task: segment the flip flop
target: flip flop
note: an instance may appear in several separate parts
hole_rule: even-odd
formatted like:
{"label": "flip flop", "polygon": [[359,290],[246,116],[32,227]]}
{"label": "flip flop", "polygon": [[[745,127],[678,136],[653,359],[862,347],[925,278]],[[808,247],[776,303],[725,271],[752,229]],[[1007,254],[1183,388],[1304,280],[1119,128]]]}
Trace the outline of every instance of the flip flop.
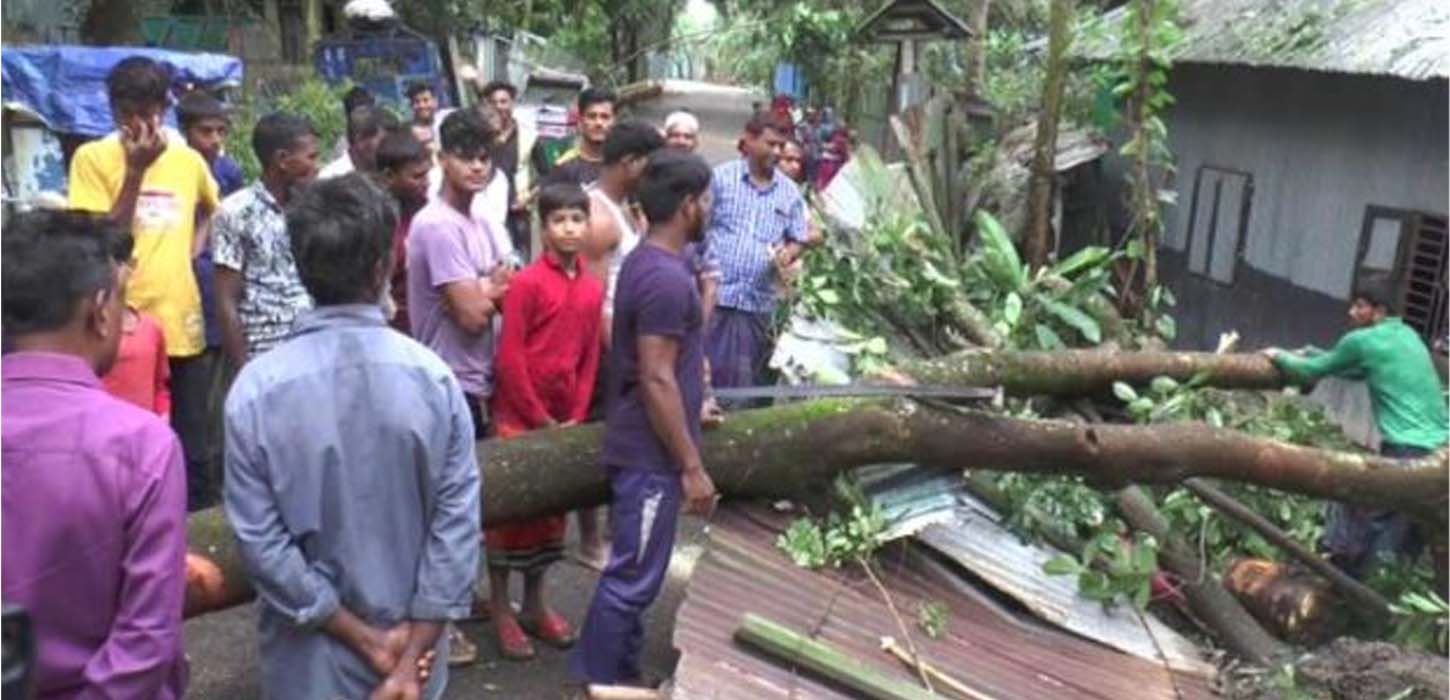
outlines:
{"label": "flip flop", "polygon": [[500,654],[503,658],[514,661],[524,661],[533,659],[536,654],[532,644],[515,618],[511,616],[495,621],[495,632]]}
{"label": "flip flop", "polygon": [[573,646],[577,640],[577,634],[568,621],[553,611],[547,611],[544,616],[543,620],[521,619],[520,624],[524,631],[543,642],[558,649],[567,649]]}

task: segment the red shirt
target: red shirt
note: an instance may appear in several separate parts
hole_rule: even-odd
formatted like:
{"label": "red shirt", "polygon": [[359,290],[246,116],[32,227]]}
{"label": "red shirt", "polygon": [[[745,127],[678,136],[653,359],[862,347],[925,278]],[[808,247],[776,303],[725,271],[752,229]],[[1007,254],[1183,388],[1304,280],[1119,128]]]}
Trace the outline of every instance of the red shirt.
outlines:
{"label": "red shirt", "polygon": [[390,295],[394,305],[394,315],[389,324],[392,328],[411,336],[411,330],[407,302],[407,251],[406,244],[409,226],[417,208],[408,208],[399,216],[393,237],[393,269],[390,281]]}
{"label": "red shirt", "polygon": [[164,417],[169,417],[171,403],[168,385],[169,367],[163,334],[158,324],[150,317],[128,309],[126,318],[123,322],[123,334],[115,363],[102,380],[107,391],[112,395]]}
{"label": "red shirt", "polygon": [[547,253],[513,277],[503,303],[502,329],[494,362],[495,384],[490,404],[495,424],[502,430],[531,430],[545,426],[551,419],[561,422],[586,420],[601,354],[600,330],[604,285],[587,272],[576,257],[573,277],[567,274],[554,254]]}

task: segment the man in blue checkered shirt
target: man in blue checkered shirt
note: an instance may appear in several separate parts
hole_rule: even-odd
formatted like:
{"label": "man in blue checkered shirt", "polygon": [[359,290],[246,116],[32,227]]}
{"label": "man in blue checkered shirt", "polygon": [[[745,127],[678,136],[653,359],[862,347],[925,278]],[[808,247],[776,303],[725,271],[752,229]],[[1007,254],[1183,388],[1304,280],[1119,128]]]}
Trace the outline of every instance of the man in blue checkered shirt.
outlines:
{"label": "man in blue checkered shirt", "polygon": [[769,326],[777,298],[777,284],[784,270],[801,254],[807,234],[807,214],[804,200],[797,186],[775,166],[792,127],[768,112],[757,112],[746,126],[741,142],[742,158],[716,167],[712,181],[713,206],[706,238],[710,260],[718,265],[721,273],[716,308],[712,315],[705,345],[715,388],[759,385],[773,344]]}

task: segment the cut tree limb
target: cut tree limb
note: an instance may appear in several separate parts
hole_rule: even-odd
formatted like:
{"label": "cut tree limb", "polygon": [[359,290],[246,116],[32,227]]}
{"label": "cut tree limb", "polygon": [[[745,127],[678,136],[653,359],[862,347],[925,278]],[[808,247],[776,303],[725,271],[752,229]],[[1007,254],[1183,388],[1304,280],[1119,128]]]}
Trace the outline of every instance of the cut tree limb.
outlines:
{"label": "cut tree limb", "polygon": [[1236,654],[1256,664],[1271,667],[1286,659],[1290,649],[1270,635],[1230,592],[1223,587],[1215,576],[1206,570],[1204,563],[1171,529],[1167,521],[1140,487],[1130,487],[1119,491],[1116,500],[1119,512],[1132,527],[1157,539],[1159,561],[1183,580],[1183,591],[1191,610],[1216,633],[1222,643]]}
{"label": "cut tree limb", "polygon": [[1111,352],[1095,350],[1074,350],[1047,352],[1026,352],[983,350],[968,350],[939,358],[912,363],[902,368],[920,383],[929,384],[976,386],[1001,386],[1009,394],[1020,396],[1047,395],[1064,397],[1092,395],[1108,392],[1116,380],[1142,386],[1163,375],[1185,383],[1201,376],[1205,384],[1222,388],[1251,389],[1271,389],[1283,387],[1284,378],[1268,359],[1258,354],[1221,354],[1201,352]]}
{"label": "cut tree limb", "polygon": [[[1316,497],[1398,509],[1445,529],[1447,470],[1443,453],[1411,462],[1299,447],[1198,424],[1154,425],[1075,425],[1063,422],[1019,419],[986,412],[934,409],[907,399],[835,399],[796,403],[733,414],[724,426],[706,435],[702,452],[718,490],[728,498],[781,497],[813,490],[847,469],[868,464],[911,462],[956,472],[963,468],[1082,475],[1094,483],[1118,487],[1133,483],[1174,483],[1196,476],[1233,480]],[[483,472],[485,524],[495,524],[602,504],[609,490],[599,463],[600,425],[573,428],[538,431],[509,440],[480,443],[479,463]],[[211,556],[222,572],[238,572],[232,540],[217,508],[191,516],[192,553]],[[201,600],[188,614],[240,603],[239,598]],[[229,580],[221,589],[233,593],[245,585]]]}
{"label": "cut tree limb", "polygon": [[1368,620],[1384,621],[1385,617],[1391,614],[1390,602],[1377,592],[1348,575],[1296,541],[1263,516],[1201,479],[1189,479],[1184,482],[1184,487],[1217,510],[1259,533],[1269,542],[1292,557],[1329,582],[1334,589],[1347,600],[1351,601],[1362,610]]}

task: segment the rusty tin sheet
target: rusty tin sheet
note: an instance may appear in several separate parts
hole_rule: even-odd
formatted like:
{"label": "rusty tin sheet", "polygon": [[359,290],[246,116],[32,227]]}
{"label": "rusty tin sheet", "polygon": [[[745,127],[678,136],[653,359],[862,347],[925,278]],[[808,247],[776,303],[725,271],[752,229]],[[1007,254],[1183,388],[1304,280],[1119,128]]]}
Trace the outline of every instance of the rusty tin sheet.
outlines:
{"label": "rusty tin sheet", "polygon": [[[748,505],[722,508],[712,524],[710,550],[693,571],[686,598],[677,615],[673,644],[682,653],[675,675],[674,698],[685,700],[835,699],[855,696],[804,671],[800,673],[733,642],[732,636],[745,612],[754,612],[801,632],[815,631],[817,637],[879,672],[910,681],[915,677],[879,647],[881,636],[902,637],[880,594],[860,570],[812,571],[797,567],[774,543],[784,524],[781,517]],[[1212,698],[1206,678],[1168,672],[1165,667],[1050,628],[1026,627],[1003,618],[999,613],[947,585],[887,560],[880,574],[924,659],[991,700],[1194,700]],[[916,624],[917,610],[927,601],[940,602],[950,610],[945,634],[930,640]]]}

